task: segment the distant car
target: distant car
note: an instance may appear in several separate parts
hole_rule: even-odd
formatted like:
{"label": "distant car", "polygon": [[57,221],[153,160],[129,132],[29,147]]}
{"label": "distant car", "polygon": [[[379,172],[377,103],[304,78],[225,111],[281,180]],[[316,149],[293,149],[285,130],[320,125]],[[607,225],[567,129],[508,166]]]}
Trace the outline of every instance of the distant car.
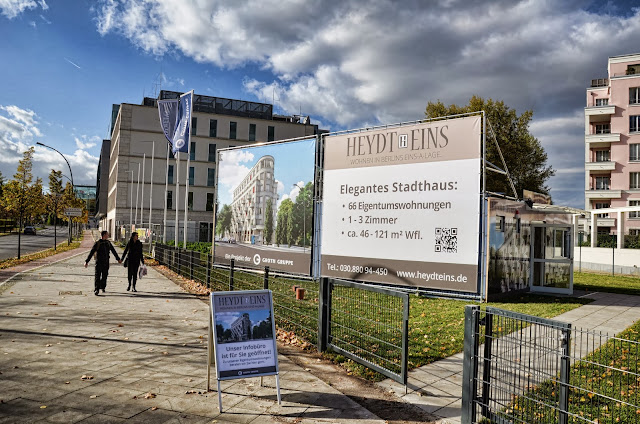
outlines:
{"label": "distant car", "polygon": [[234,238],[230,238],[228,242],[230,243],[234,243],[235,245],[236,241]]}
{"label": "distant car", "polygon": [[223,237],[221,241],[225,243],[228,243],[229,241],[230,240],[226,237]]}
{"label": "distant car", "polygon": [[27,234],[36,235],[36,231],[35,227],[31,226],[27,226],[24,228],[24,232],[25,236]]}

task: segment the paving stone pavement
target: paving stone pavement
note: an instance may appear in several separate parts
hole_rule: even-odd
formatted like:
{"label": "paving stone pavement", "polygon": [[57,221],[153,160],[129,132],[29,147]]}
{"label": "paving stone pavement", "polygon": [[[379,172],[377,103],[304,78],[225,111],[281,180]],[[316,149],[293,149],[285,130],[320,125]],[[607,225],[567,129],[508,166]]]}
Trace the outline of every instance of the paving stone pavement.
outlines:
{"label": "paving stone pavement", "polygon": [[0,423],[40,422],[45,423],[227,423],[382,423],[379,418],[284,356],[279,355],[282,406],[276,403],[275,377],[265,377],[263,388],[258,378],[222,381],[223,414],[218,411],[216,391],[206,393],[206,381],[208,306],[151,268],[148,276],[138,282],[138,293],[126,292],[126,269],[112,261],[105,295],[93,295],[93,266],[86,269],[82,266],[92,240],[86,240],[78,255],[16,275],[6,283],[0,298]]}
{"label": "paving stone pavement", "polygon": [[[410,371],[408,377],[408,393],[405,395],[405,387],[392,380],[387,379],[377,384],[386,390],[390,390],[405,401],[420,407],[427,412],[439,417],[441,423],[454,424],[461,422],[463,357],[463,353],[457,354]],[[554,320],[571,323],[573,329],[600,332],[611,336],[619,333],[640,319],[640,296],[634,296],[618,294],[593,292],[581,297],[594,299],[593,302],[557,316]],[[581,356],[585,355],[597,346],[593,345],[588,348],[579,349]]]}

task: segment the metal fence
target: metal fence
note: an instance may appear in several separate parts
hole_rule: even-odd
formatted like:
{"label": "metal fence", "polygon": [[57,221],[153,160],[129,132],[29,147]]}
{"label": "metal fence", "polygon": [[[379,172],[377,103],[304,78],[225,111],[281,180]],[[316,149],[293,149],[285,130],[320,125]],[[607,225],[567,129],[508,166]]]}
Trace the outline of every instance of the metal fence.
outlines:
{"label": "metal fence", "polygon": [[321,341],[321,351],[326,346],[350,359],[376,371],[407,386],[408,328],[409,294],[380,287],[333,279],[322,279],[322,298],[321,333],[326,338]]}
{"label": "metal fence", "polygon": [[492,308],[482,311],[476,306],[468,306],[465,312],[465,333],[462,423],[640,423],[640,399],[638,395],[640,376],[638,372],[639,342],[587,330],[572,328],[570,324]]}
{"label": "metal fence", "polygon": [[407,371],[409,294],[380,287],[324,278],[320,280],[270,271],[269,267],[259,268],[238,267],[232,259],[229,264],[212,264],[211,254],[175,248],[157,242],[154,246],[156,260],[177,274],[191,280],[198,281],[213,291],[271,289],[273,294],[275,322],[279,329],[289,332],[286,336],[295,344],[303,345],[310,344],[322,351],[332,349],[359,363],[406,385]]}

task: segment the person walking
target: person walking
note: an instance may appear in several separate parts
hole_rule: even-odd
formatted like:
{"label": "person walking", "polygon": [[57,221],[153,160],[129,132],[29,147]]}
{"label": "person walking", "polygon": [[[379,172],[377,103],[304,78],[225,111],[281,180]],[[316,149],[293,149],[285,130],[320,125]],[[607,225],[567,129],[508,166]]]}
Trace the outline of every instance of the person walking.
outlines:
{"label": "person walking", "polygon": [[89,262],[94,254],[95,252],[96,256],[94,290],[94,294],[98,297],[100,288],[104,294],[105,291],[109,267],[110,250],[113,253],[118,263],[122,263],[122,262],[114,247],[108,239],[109,235],[108,231],[101,231],[101,239],[95,243],[85,261],[84,267],[87,268]]}
{"label": "person walking", "polygon": [[136,285],[138,275],[138,271],[140,264],[144,264],[143,249],[142,243],[138,239],[138,233],[133,232],[123,254],[123,261],[128,253],[128,264],[125,260],[125,264],[128,268],[128,284],[127,291],[132,290],[133,292],[137,292]]}

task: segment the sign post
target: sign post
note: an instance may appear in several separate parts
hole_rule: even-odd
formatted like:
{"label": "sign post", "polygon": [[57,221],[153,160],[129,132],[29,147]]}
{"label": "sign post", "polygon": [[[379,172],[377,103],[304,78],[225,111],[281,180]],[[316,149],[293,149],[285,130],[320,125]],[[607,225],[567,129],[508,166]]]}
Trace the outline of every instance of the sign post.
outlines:
{"label": "sign post", "polygon": [[207,386],[209,390],[210,365],[215,363],[219,406],[219,411],[223,411],[220,381],[224,380],[275,375],[276,381],[278,405],[281,403],[275,327],[272,296],[271,290],[257,290],[253,291],[239,291],[213,292],[210,296],[210,336],[208,360]]}

